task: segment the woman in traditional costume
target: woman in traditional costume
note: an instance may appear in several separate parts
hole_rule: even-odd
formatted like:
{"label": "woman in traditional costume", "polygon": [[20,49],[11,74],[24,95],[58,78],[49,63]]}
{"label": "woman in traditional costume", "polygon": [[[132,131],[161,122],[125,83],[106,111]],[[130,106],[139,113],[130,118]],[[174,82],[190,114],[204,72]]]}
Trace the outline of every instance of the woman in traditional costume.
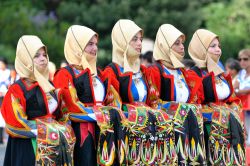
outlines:
{"label": "woman in traditional costume", "polygon": [[64,49],[65,57],[69,65],[61,69],[55,74],[54,81],[55,87],[61,88],[63,92],[65,101],[64,107],[70,114],[70,118],[76,137],[76,142],[74,152],[74,160],[75,166],[96,166],[97,164],[104,165],[111,165],[117,162],[119,163],[119,157],[120,155],[118,145],[120,139],[121,131],[121,126],[123,114],[119,115],[119,110],[121,106],[119,95],[111,85],[112,78],[103,82],[98,75],[102,73],[97,71],[96,65],[98,46],[97,48],[98,40],[98,34],[86,26],[74,25],[68,29],[66,37]]}
{"label": "woman in traditional costume", "polygon": [[4,99],[1,111],[6,123],[6,130],[10,136],[9,137],[5,155],[4,166],[23,166],[46,165],[73,165],[73,151],[75,139],[71,126],[63,122],[64,115],[61,110],[61,106],[60,91],[56,90],[52,84],[48,81],[49,77],[48,64],[49,59],[46,47],[37,36],[31,36],[25,35],[20,38],[18,42],[16,51],[15,68],[21,78],[10,87]]}
{"label": "woman in traditional costume", "polygon": [[245,139],[243,125],[239,117],[239,113],[241,110],[241,105],[239,99],[235,96],[232,84],[231,76],[225,74],[223,70],[218,65],[221,54],[220,42],[218,36],[212,32],[204,29],[199,29],[194,33],[189,45],[188,51],[191,57],[196,63],[197,66],[192,69],[194,70],[199,77],[203,79],[201,88],[204,100],[200,101],[203,105],[202,112],[204,120],[204,127],[207,159],[209,165],[245,165],[245,154],[244,141]]}
{"label": "woman in traditional costume", "polygon": [[171,153],[174,148],[172,143],[172,149],[169,150],[165,148],[167,139],[166,134],[171,126],[169,126],[167,122],[169,118],[166,113],[149,107],[146,103],[148,97],[148,91],[149,91],[145,76],[146,68],[140,65],[140,61],[139,56],[141,52],[143,32],[141,28],[136,25],[133,21],[122,19],[115,24],[112,31],[112,42],[113,46],[112,63],[106,67],[103,73],[103,79],[115,78],[116,81],[112,81],[112,83],[121,96],[122,102],[122,108],[123,112],[127,118],[128,128],[124,133],[124,141],[125,157],[123,162],[129,165],[135,164],[142,165],[147,165],[166,164],[169,162]]}
{"label": "woman in traditional costume", "polygon": [[167,164],[190,165],[206,165],[203,123],[202,115],[198,106],[194,104],[187,104],[197,102],[197,90],[201,83],[201,79],[198,77],[189,76],[189,73],[185,71],[182,61],[184,57],[184,47],[183,43],[185,40],[185,35],[172,25],[168,24],[162,24],[157,33],[153,52],[153,56],[156,61],[155,65],[150,67],[147,72],[147,76],[151,93],[152,91],[156,95],[148,95],[152,96],[149,100],[149,105],[155,108],[165,110],[171,120],[170,122],[173,127],[170,133],[170,137],[175,145],[175,151],[176,155],[171,156],[171,163]]}

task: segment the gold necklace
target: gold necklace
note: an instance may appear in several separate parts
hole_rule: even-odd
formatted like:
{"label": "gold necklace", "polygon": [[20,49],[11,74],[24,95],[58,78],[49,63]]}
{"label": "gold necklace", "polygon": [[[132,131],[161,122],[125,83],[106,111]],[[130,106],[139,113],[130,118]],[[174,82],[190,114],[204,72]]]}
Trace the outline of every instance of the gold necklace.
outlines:
{"label": "gold necklace", "polygon": [[179,75],[178,71],[176,69],[176,73],[173,73],[174,77],[174,78],[176,81],[177,85],[179,88],[183,88],[182,81],[181,82],[182,76],[183,75]]}
{"label": "gold necklace", "polygon": [[[140,83],[140,79],[142,76],[140,71],[139,73],[135,73],[132,77],[133,80],[136,85],[138,85]],[[133,77],[134,77],[134,78],[133,79]]]}
{"label": "gold necklace", "polygon": [[179,88],[182,88],[183,86],[181,82],[181,80],[177,79],[177,84]]}

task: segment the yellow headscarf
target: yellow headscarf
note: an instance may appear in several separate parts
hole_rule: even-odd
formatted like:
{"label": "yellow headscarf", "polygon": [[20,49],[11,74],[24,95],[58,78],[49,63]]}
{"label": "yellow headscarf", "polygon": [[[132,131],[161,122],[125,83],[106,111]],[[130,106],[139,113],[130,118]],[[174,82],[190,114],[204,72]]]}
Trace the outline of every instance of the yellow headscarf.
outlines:
{"label": "yellow headscarf", "polygon": [[133,21],[125,19],[120,19],[114,26],[112,30],[112,41],[113,47],[112,58],[112,62],[116,63],[121,66],[124,67],[124,72],[132,72],[137,73],[140,69],[140,61],[139,57],[140,53],[139,53],[134,49],[129,44],[132,39],[137,33],[141,31],[142,33],[142,29],[133,22]]}
{"label": "yellow headscarf", "polygon": [[98,37],[97,33],[87,27],[78,25],[73,25],[68,29],[65,41],[64,50],[65,57],[69,64],[73,64],[75,65],[82,66],[84,69],[89,68],[92,74],[96,75],[97,73],[96,65],[97,55],[95,56],[90,55],[84,51],[85,48],[92,37],[96,35]]}
{"label": "yellow headscarf", "polygon": [[210,53],[208,51],[209,46],[213,39],[218,38],[218,36],[212,32],[204,29],[198,29],[194,34],[189,44],[188,52],[189,52],[190,57],[194,60],[198,67],[203,68],[207,68],[208,72],[214,72],[215,75],[218,75],[224,72],[218,65],[218,63],[220,56],[217,56]]}
{"label": "yellow headscarf", "polygon": [[47,49],[45,46],[37,36],[25,35],[19,39],[16,50],[15,68],[20,77],[24,78],[28,78],[38,82],[38,83],[45,92],[50,92],[50,91],[55,89],[50,83],[48,80],[49,78],[49,74],[48,65],[47,68],[43,71],[39,71],[35,66],[33,60],[37,52],[40,48],[44,47],[46,51],[48,62],[49,58],[47,53]]}
{"label": "yellow headscarf", "polygon": [[181,55],[176,52],[171,48],[178,38],[181,37],[182,37],[184,42],[186,36],[172,25],[168,24],[162,24],[158,30],[156,37],[153,53],[153,56],[156,61],[158,60],[162,62],[166,67],[177,68],[183,68],[184,66],[181,62],[184,56],[185,55]]}

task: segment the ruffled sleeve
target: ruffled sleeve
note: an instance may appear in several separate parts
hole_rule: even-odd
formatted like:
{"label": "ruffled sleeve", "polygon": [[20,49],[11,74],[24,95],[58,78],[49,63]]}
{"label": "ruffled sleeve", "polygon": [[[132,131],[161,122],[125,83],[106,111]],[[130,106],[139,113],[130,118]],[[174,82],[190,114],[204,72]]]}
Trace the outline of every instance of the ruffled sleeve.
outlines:
{"label": "ruffled sleeve", "polygon": [[155,108],[157,108],[159,103],[160,103],[161,82],[161,78],[159,68],[158,70],[157,66],[151,66],[145,70],[145,77],[148,83],[148,91],[147,104],[152,107]]}
{"label": "ruffled sleeve", "polygon": [[36,130],[36,122],[33,120],[28,120],[26,113],[26,101],[24,97],[23,93],[21,89],[18,84],[13,84],[9,89],[3,100],[1,111],[3,117],[6,123],[6,129],[7,133],[13,137],[28,138],[36,137],[36,136],[32,131]]}
{"label": "ruffled sleeve", "polygon": [[106,92],[106,94],[104,102],[104,105],[117,107],[120,108],[122,107],[122,101],[119,95],[119,81],[118,81],[116,76],[114,72],[111,67],[107,67],[102,71],[100,71],[99,76],[104,84],[105,84],[107,94]]}
{"label": "ruffled sleeve", "polygon": [[184,75],[186,82],[190,90],[190,94],[189,101],[187,102],[192,103],[199,104],[203,102],[204,100],[204,94],[202,82],[202,78],[197,75],[194,71],[190,70],[185,70],[183,69],[182,71]]}
{"label": "ruffled sleeve", "polygon": [[86,105],[79,100],[76,89],[74,86],[73,79],[69,72],[64,68],[63,68],[58,71],[55,74],[53,82],[55,87],[59,89],[59,97],[60,97],[62,101],[61,109],[62,109],[64,114],[69,114],[71,120],[81,122],[86,122],[86,121],[90,122],[95,121],[93,110],[91,107],[86,107]]}

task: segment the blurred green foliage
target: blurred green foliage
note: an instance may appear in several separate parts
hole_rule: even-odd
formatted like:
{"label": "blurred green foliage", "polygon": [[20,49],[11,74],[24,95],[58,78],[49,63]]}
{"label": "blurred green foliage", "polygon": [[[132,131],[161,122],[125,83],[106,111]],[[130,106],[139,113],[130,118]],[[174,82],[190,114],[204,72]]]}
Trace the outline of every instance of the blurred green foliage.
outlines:
{"label": "blurred green foliage", "polygon": [[250,16],[248,11],[250,7],[250,0],[190,0],[186,1],[180,0],[127,0],[123,1],[117,0],[45,0],[1,0],[0,11],[0,25],[1,29],[0,34],[0,56],[6,56],[10,62],[14,63],[15,53],[15,49],[18,39],[23,35],[27,34],[39,36],[48,48],[48,52],[51,60],[59,66],[60,61],[64,59],[64,49],[63,51],[65,37],[68,27],[74,24],[84,25],[89,27],[96,31],[99,35],[99,42],[98,65],[102,67],[110,63],[112,51],[111,36],[112,28],[116,21],[123,18],[132,19],[144,30],[144,37],[155,39],[156,32],[161,24],[168,23],[172,24],[186,34],[187,39],[185,44],[186,48],[191,37],[195,30],[199,28],[206,28],[218,34],[222,43],[223,55],[222,59],[224,60],[229,57],[236,57],[239,50],[250,45],[250,40],[248,36],[250,29]]}
{"label": "blurred green foliage", "polygon": [[250,5],[250,0],[233,0],[228,3],[224,3],[220,2],[211,4],[203,9],[204,16],[206,28],[216,33],[220,38],[223,55],[221,60],[225,61],[229,57],[237,57],[240,50],[244,48],[250,48],[250,40],[249,36],[250,32],[250,11],[249,13]]}

